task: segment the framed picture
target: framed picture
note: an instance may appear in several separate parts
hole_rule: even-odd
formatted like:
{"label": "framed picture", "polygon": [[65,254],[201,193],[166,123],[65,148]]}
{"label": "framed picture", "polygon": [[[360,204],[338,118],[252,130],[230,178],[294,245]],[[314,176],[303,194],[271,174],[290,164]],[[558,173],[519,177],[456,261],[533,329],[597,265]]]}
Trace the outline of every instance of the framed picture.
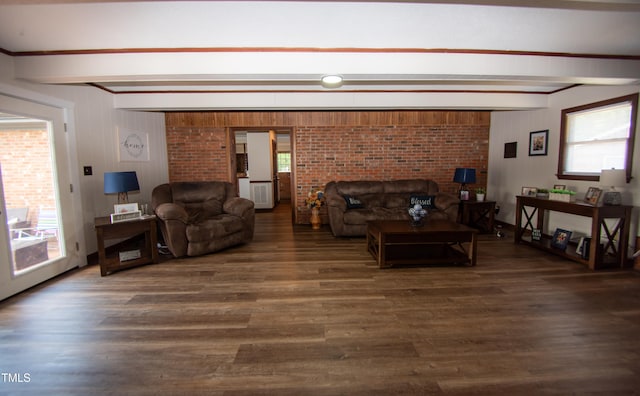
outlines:
{"label": "framed picture", "polygon": [[548,130],[538,131],[530,132],[529,151],[529,156],[547,155]]}
{"label": "framed picture", "polygon": [[114,207],[114,213],[118,214],[127,213],[132,213],[138,211],[138,204],[136,203],[130,203],[126,204],[115,204]]}
{"label": "framed picture", "polygon": [[589,187],[584,199],[587,203],[594,205],[598,203],[602,190],[598,188],[594,187]]}
{"label": "framed picture", "polygon": [[517,154],[517,142],[509,142],[504,144],[504,158],[516,158]]}
{"label": "framed picture", "polygon": [[559,228],[557,228],[554,233],[551,243],[551,246],[562,250],[566,250],[567,246],[572,234],[572,231],[566,230]]}
{"label": "framed picture", "polygon": [[526,196],[534,196],[534,198],[537,194],[537,188],[535,187],[522,187],[521,194],[521,195]]}
{"label": "framed picture", "polygon": [[150,158],[149,153],[149,138],[148,133],[145,133],[118,128],[117,132],[118,138],[118,160],[121,162],[132,162],[149,161]]}
{"label": "framed picture", "polygon": [[554,189],[564,190],[566,189],[566,185],[562,184],[555,184],[553,188]]}

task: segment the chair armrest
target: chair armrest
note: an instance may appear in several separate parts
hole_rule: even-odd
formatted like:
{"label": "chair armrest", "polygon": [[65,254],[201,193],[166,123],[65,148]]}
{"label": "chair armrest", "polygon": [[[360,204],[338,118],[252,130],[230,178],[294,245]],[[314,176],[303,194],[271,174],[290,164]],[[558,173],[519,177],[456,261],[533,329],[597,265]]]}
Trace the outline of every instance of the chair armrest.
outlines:
{"label": "chair armrest", "polygon": [[223,212],[231,214],[236,215],[243,218],[247,217],[247,212],[250,212],[254,210],[254,202],[248,199],[240,197],[234,197],[229,199],[223,203]]}
{"label": "chair armrest", "polygon": [[163,221],[173,220],[177,220],[182,222],[186,224],[188,220],[188,215],[186,211],[182,206],[172,203],[163,203],[155,208],[155,213],[158,218]]}

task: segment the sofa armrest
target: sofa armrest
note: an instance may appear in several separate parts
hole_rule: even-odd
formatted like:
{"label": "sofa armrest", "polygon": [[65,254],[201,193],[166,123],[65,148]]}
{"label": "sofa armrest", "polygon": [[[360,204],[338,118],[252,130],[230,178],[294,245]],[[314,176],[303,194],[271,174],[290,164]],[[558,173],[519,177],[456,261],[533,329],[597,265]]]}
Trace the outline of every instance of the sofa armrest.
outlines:
{"label": "sofa armrest", "polygon": [[437,192],[435,200],[435,204],[436,208],[442,210],[446,210],[452,206],[458,206],[460,201],[455,195],[449,193]]}
{"label": "sofa armrest", "polygon": [[327,196],[325,197],[326,205],[330,207],[336,208],[343,212],[347,210],[347,207],[345,199],[343,197],[335,195],[330,195],[332,196]]}
{"label": "sofa armrest", "polygon": [[172,203],[163,203],[155,208],[155,213],[158,218],[163,221],[175,220],[180,221],[186,224],[188,220],[188,215],[186,211],[182,206]]}
{"label": "sofa armrest", "polygon": [[223,212],[231,214],[236,215],[240,217],[245,218],[254,210],[254,202],[248,199],[239,197],[234,197],[227,200],[223,203]]}

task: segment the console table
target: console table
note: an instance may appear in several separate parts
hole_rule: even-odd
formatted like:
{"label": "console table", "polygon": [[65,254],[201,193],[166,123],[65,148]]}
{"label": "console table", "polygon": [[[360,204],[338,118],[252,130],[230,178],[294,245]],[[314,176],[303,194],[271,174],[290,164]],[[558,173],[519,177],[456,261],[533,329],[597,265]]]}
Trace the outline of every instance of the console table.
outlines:
{"label": "console table", "polygon": [[[526,196],[517,196],[516,216],[514,242],[526,244],[586,265],[593,270],[612,266],[625,267],[627,263],[628,246],[630,225],[629,221],[631,214],[632,206],[621,205],[617,206],[599,205],[594,205],[578,202],[565,202]],[[529,235],[524,236],[527,229],[531,231],[536,228],[542,231],[544,227],[545,211],[553,211],[582,216],[591,217],[591,234],[592,242],[589,247],[589,259],[584,259],[575,252],[575,246],[569,245],[565,251],[552,247],[550,239],[546,237],[541,238],[540,241],[533,240]],[[615,221],[612,225],[605,222],[607,219]],[[535,215],[536,226],[533,225]],[[525,221],[524,227],[522,223],[523,217]]]}

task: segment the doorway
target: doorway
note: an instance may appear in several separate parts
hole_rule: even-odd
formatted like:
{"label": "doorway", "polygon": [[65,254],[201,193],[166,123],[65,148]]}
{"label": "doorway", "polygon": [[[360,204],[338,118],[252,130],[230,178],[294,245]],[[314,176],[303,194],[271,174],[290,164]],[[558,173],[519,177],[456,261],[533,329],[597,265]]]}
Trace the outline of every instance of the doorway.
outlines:
{"label": "doorway", "polygon": [[[248,128],[229,128],[229,156],[231,163],[230,170],[233,170],[229,177],[236,183],[240,196],[251,199],[256,199],[269,196],[270,208],[274,208],[281,200],[290,203],[293,195],[293,187],[294,173],[293,160],[294,156],[293,133],[292,128],[282,127],[256,127]],[[269,134],[270,139],[268,144],[258,144],[251,146],[252,137],[261,134]],[[292,221],[295,221],[293,208],[291,214]],[[268,188],[263,188],[262,184],[268,184]],[[254,193],[260,191],[261,194]]]}
{"label": "doorway", "polygon": [[0,154],[0,245],[2,249],[0,260],[0,300],[26,289],[78,265],[75,232],[75,222],[68,171],[68,153],[64,128],[64,110],[0,95],[0,145],[4,148]]}

